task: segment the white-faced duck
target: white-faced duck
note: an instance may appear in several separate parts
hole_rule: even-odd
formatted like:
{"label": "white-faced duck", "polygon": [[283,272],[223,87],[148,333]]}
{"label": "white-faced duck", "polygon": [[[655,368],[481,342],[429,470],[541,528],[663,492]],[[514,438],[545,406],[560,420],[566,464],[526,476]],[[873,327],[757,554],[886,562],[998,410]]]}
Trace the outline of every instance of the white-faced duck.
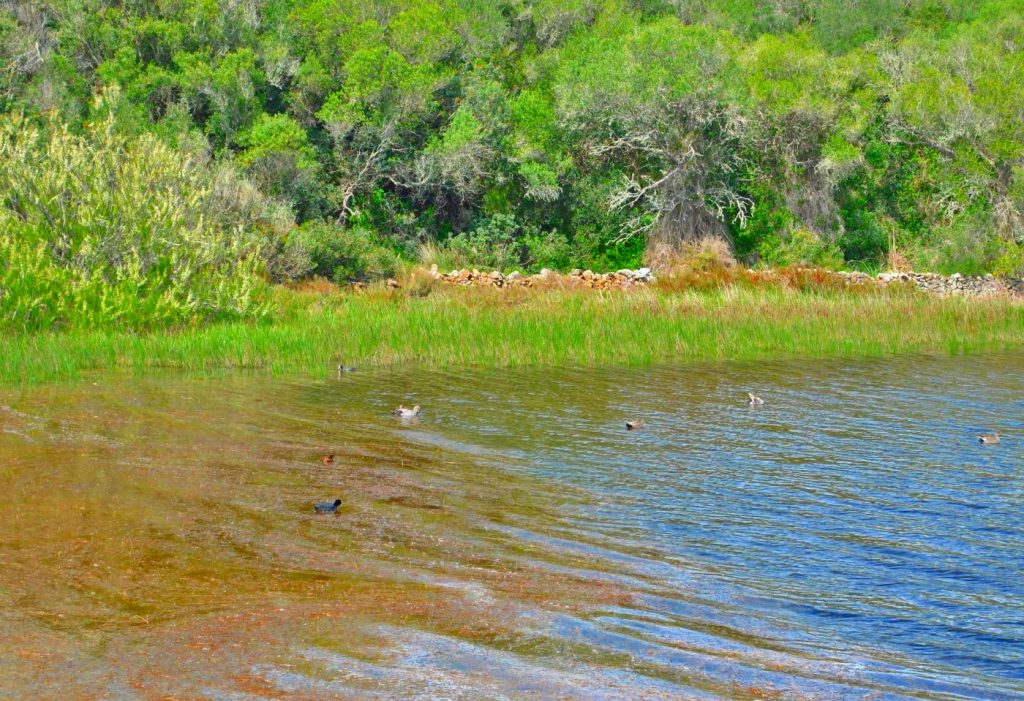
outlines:
{"label": "white-faced duck", "polygon": [[765,404],[764,400],[758,396],[748,392],[747,394],[748,398],[748,405],[753,407],[754,406],[760,406]]}
{"label": "white-faced duck", "polygon": [[627,430],[636,430],[645,428],[646,426],[645,422],[641,419],[636,419],[634,420],[629,420],[625,421]]}
{"label": "white-faced duck", "polygon": [[403,418],[414,418],[419,415],[421,407],[417,405],[410,409],[401,404],[400,406],[392,411],[393,415]]}
{"label": "white-faced duck", "polygon": [[976,436],[980,444],[990,445],[999,444],[1000,442],[1000,434],[997,432],[990,434],[983,434]]}
{"label": "white-faced duck", "polygon": [[338,376],[340,377],[342,374],[355,372],[357,368],[349,366],[345,366],[344,364],[339,364],[337,367]]}
{"label": "white-faced duck", "polygon": [[321,463],[325,465],[333,464],[335,462],[335,458],[334,454],[329,454],[321,457]]}
{"label": "white-faced duck", "polygon": [[333,502],[326,502],[315,504],[314,509],[315,513],[335,513],[342,502],[342,499],[337,499]]}

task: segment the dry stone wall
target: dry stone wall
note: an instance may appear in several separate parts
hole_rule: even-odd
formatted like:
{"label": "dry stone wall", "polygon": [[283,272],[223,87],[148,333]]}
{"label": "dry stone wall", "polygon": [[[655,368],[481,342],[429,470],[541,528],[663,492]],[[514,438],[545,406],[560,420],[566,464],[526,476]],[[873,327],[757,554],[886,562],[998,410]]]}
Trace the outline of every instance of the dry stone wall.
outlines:
{"label": "dry stone wall", "polygon": [[979,296],[1020,295],[1024,294],[1024,278],[1001,278],[990,275],[980,276],[964,276],[958,273],[948,276],[931,273],[901,272],[882,273],[874,277],[861,273],[839,272],[837,275],[852,283],[871,281],[883,286],[894,284],[911,284],[924,291],[942,296],[957,295]]}
{"label": "dry stone wall", "polygon": [[513,272],[506,275],[498,271],[484,271],[464,269],[442,274],[432,265],[431,272],[435,279],[450,284],[461,286],[529,287],[560,282],[597,289],[622,289],[653,282],[654,278],[650,269],[642,268],[635,270],[623,269],[613,273],[595,273],[589,270],[574,270],[566,276],[547,269],[533,275],[524,275],[518,272]]}
{"label": "dry stone wall", "polygon": [[[559,283],[596,289],[625,289],[649,284],[655,281],[655,275],[650,268],[626,269],[608,273],[598,273],[588,270],[574,270],[565,275],[546,269],[537,274],[527,275],[517,272],[504,274],[499,271],[485,271],[465,269],[442,273],[433,265],[430,272],[437,281],[458,286],[522,287]],[[995,296],[1000,295],[1024,296],[1024,278],[1005,278],[991,276],[965,276],[958,274],[947,276],[931,273],[901,272],[883,273],[873,276],[859,272],[835,272],[834,275],[849,284],[875,284],[881,286],[900,284],[911,284],[924,291],[939,295]]]}

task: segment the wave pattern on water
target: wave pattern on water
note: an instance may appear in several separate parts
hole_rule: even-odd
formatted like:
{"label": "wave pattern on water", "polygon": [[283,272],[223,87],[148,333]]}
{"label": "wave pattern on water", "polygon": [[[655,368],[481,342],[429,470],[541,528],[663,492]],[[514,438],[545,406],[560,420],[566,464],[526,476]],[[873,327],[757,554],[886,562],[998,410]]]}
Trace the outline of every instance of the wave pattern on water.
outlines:
{"label": "wave pattern on water", "polygon": [[[124,689],[203,697],[476,698],[1024,698],[1024,477],[1024,356],[995,356],[605,370],[519,370],[461,373],[361,372],[330,381],[269,381],[256,378],[122,380],[2,399],[0,507],[9,517],[0,527],[0,625],[13,632],[0,646],[21,662],[0,671],[0,687],[60,690],[71,699],[105,684],[110,696],[132,696]],[[338,517],[316,518],[307,504],[338,495],[345,502]],[[160,674],[196,650],[212,651],[179,677]],[[420,419],[400,422],[387,414],[399,402],[424,406]],[[993,429],[1005,434],[1001,446],[979,447],[973,435]],[[63,676],[49,667],[42,649],[56,661],[82,659]],[[647,430],[626,432],[624,420],[645,418]],[[747,390],[766,398],[764,407],[747,407]],[[336,452],[336,465],[319,465],[320,452]]]}

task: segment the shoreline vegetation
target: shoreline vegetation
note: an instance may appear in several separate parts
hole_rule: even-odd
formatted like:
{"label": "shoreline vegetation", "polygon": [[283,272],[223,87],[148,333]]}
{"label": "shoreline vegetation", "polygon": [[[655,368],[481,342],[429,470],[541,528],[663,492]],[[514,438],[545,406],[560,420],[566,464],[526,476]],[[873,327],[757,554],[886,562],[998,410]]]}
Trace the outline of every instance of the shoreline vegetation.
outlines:
{"label": "shoreline vegetation", "polygon": [[73,330],[11,334],[0,339],[0,383],[10,385],[79,379],[90,371],[174,369],[193,372],[245,369],[280,375],[309,373],[330,376],[339,362],[362,368],[384,367],[410,368],[623,365],[797,357],[883,357],[897,354],[999,352],[1024,348],[1024,303],[1012,297],[936,296],[905,286],[836,286],[828,273],[808,274],[757,285],[747,280],[722,284],[707,276],[682,282],[672,278],[625,290],[578,289],[555,282],[530,288],[466,288],[440,284],[423,271],[408,276],[398,288],[382,283],[351,291],[318,281],[270,289],[270,315],[259,321],[231,321],[189,326],[171,331]]}
{"label": "shoreline vegetation", "polygon": [[267,284],[294,285],[318,277],[342,284],[387,281],[414,265],[499,271],[669,269],[681,264],[767,270],[799,266],[871,273],[916,269],[971,277],[1024,275],[1024,136],[1018,98],[1024,88],[1024,0],[785,0],[638,2],[450,0],[417,2],[329,0],[124,2],[0,2],[0,184],[0,328],[5,332],[186,329],[215,324],[258,324],[279,314]]}
{"label": "shoreline vegetation", "polygon": [[[0,4],[0,135],[0,383],[42,382],[106,368],[254,368],[276,373],[329,371],[332,366],[566,365],[1021,349],[1021,304],[998,295],[1019,290],[1024,268],[1024,140],[1017,97],[1024,85],[1023,0],[734,3],[429,1],[267,0],[243,3],[101,3],[91,12],[68,0]],[[460,279],[449,287],[531,287],[512,294],[463,293],[426,278],[431,268],[491,270],[481,284]],[[582,291],[511,280],[545,269],[580,272]],[[915,297],[914,286],[954,297],[995,296],[985,301]],[[848,270],[842,286],[813,269]],[[622,273],[656,270],[656,284]],[[881,271],[897,276],[879,284],[860,282]]]}

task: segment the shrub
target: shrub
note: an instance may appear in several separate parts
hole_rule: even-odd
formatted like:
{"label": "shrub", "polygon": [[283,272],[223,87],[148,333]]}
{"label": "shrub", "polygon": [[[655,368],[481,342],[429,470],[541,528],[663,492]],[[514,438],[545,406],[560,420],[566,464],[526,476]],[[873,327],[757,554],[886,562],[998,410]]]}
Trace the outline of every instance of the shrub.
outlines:
{"label": "shrub", "polygon": [[817,266],[829,268],[840,268],[844,260],[842,251],[834,244],[828,242],[809,229],[800,227],[793,230],[786,236],[776,241],[772,247],[765,246],[762,252],[763,258],[767,263],[778,266]]}
{"label": "shrub", "polygon": [[534,271],[544,268],[566,270],[573,266],[576,256],[573,246],[565,235],[555,230],[544,231],[532,225],[521,226],[513,215],[495,214],[472,231],[461,233],[447,240],[441,253],[429,247],[425,250],[431,258],[444,261],[453,267],[473,267],[498,270],[524,269]]}
{"label": "shrub", "polygon": [[697,241],[680,243],[676,245],[666,242],[659,242],[650,247],[645,258],[646,263],[658,272],[658,284],[660,288],[669,291],[679,291],[687,289],[717,289],[733,284],[737,267],[728,243],[722,239],[713,237],[706,237]]}
{"label": "shrub", "polygon": [[227,204],[221,195],[246,191],[245,182],[228,170],[214,171],[198,159],[172,150],[151,135],[135,137],[118,134],[113,117],[87,126],[81,135],[56,122],[46,132],[17,114],[0,117],[0,245],[0,322],[23,330],[50,326],[144,328],[215,319],[260,317],[268,310],[260,254],[272,231],[269,220],[256,221],[251,214],[257,209],[267,214],[266,202],[250,211]]}
{"label": "shrub", "polygon": [[397,253],[383,244],[373,231],[360,227],[346,229],[330,222],[315,221],[304,224],[293,231],[289,236],[286,249],[290,256],[299,259],[305,258],[308,262],[308,272],[341,283],[356,281],[366,281],[395,276],[402,263]]}
{"label": "shrub", "polygon": [[447,240],[446,247],[453,263],[457,266],[504,270],[516,268],[523,265],[524,252],[522,243],[519,239],[521,232],[519,224],[513,215],[496,214],[471,231],[460,233]]}
{"label": "shrub", "polygon": [[994,267],[994,272],[997,274],[1011,276],[1019,276],[1024,275],[1024,245],[1013,242],[1006,242],[1003,254],[998,259]]}
{"label": "shrub", "polygon": [[555,270],[565,270],[574,266],[574,251],[569,241],[565,235],[555,230],[545,232],[533,231],[527,234],[523,239],[526,250],[526,257],[525,266],[529,269],[538,269],[547,268]]}
{"label": "shrub", "polygon": [[1005,240],[992,234],[985,212],[970,212],[951,224],[934,229],[925,241],[921,242],[911,253],[915,268],[945,274],[960,273],[966,275],[980,275],[995,269],[1003,273],[1010,260],[1003,257],[1012,250]]}

